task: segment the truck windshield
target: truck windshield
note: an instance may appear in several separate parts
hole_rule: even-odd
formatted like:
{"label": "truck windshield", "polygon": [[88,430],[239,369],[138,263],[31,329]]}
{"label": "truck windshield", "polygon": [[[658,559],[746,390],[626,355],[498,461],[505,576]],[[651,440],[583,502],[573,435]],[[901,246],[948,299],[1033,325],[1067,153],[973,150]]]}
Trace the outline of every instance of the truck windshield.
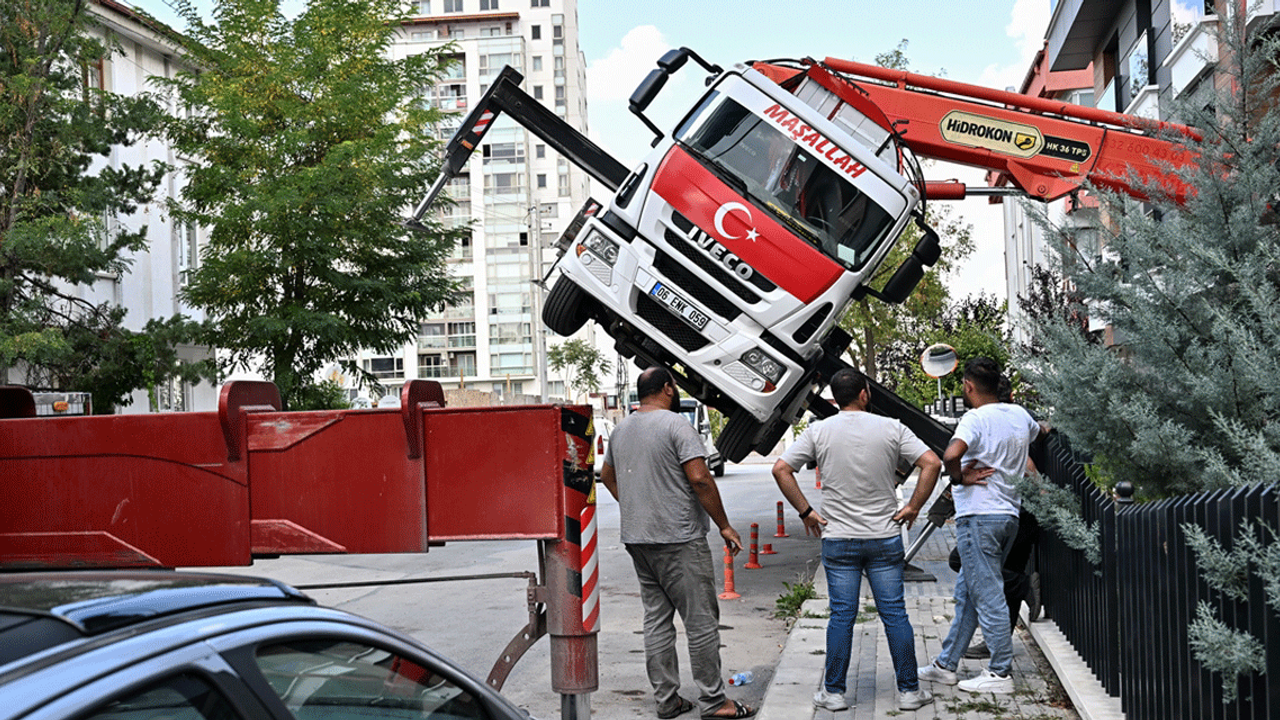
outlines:
{"label": "truck windshield", "polygon": [[712,92],[677,133],[677,139],[715,173],[757,205],[767,209],[789,229],[850,269],[857,269],[871,257],[894,221],[893,216],[859,189],[848,176],[831,168],[809,148],[796,143],[791,136],[722,93]]}

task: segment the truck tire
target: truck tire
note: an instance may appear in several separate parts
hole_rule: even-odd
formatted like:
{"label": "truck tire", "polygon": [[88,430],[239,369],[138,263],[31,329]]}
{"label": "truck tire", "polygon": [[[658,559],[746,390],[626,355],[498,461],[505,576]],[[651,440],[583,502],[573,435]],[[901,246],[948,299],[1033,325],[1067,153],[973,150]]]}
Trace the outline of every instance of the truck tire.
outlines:
{"label": "truck tire", "polygon": [[716,444],[724,462],[739,462],[749,454],[753,448],[755,436],[761,428],[761,423],[745,410],[737,409],[731,416],[722,430]]}
{"label": "truck tire", "polygon": [[585,293],[565,276],[561,276],[554,285],[546,300],[542,315],[543,321],[548,328],[562,336],[570,336],[582,328],[588,318],[585,306]]}

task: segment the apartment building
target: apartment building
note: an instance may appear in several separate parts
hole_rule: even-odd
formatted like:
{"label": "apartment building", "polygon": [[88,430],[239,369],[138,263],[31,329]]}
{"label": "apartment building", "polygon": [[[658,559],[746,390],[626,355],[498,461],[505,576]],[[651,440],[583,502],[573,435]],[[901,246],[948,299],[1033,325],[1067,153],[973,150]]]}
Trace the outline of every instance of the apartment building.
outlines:
{"label": "apartment building", "polygon": [[[565,399],[565,381],[546,369],[546,347],[562,338],[545,335],[540,317],[543,290],[537,284],[554,262],[553,244],[588,196],[589,177],[505,116],[497,121],[471,159],[467,170],[452,181],[445,192],[457,203],[444,216],[447,223],[470,224],[474,232],[456,248],[450,261],[455,276],[464,280],[468,300],[423,318],[417,339],[394,355],[362,355],[360,362],[391,390],[408,378],[438,379],[445,388],[465,388],[545,400]],[[455,61],[447,77],[434,87],[432,103],[453,115],[438,128],[441,141],[447,140],[491,79],[508,64],[525,76],[522,88],[584,134],[587,126],[585,60],[579,48],[576,2],[572,0],[416,0],[392,52],[399,58],[447,45]],[[590,326],[581,332],[594,343],[594,331]],[[580,401],[579,388],[569,390]]]}
{"label": "apartment building", "polygon": [[[1280,7],[1276,0],[1246,3],[1235,0],[1194,0],[1105,2],[1101,0],[1055,0],[1044,48],[1030,68],[1019,92],[1034,96],[1061,99],[1106,110],[1168,121],[1175,101],[1190,100],[1212,88],[1211,61],[1219,56],[1216,38],[1219,5],[1223,2],[1237,2],[1253,33],[1271,25]],[[1019,202],[1006,200],[1004,207],[1004,233],[1010,318],[1018,340],[1026,339],[1020,333],[1021,312],[1016,299],[1027,294],[1033,266],[1046,264],[1046,247],[1042,234]],[[1083,253],[1099,256],[1105,253],[1096,206],[1086,198],[1079,201],[1061,200],[1050,210],[1056,219],[1082,229]],[[1104,330],[1093,320],[1091,329]]]}
{"label": "apartment building", "polygon": [[[96,304],[106,302],[126,308],[125,327],[140,331],[149,320],[167,318],[179,312],[198,320],[204,318],[201,310],[182,304],[177,295],[188,272],[195,267],[203,231],[199,227],[177,224],[164,210],[166,200],[179,197],[184,160],[162,139],[151,137],[129,146],[115,146],[107,157],[96,160],[90,171],[95,173],[106,167],[142,166],[160,160],[174,169],[166,175],[152,202],[127,215],[115,215],[104,218],[108,230],[146,228],[147,248],[126,256],[130,263],[126,272],[98,275],[92,284],[67,287],[64,291]],[[85,82],[114,93],[126,95],[157,91],[152,77],[174,77],[180,69],[179,55],[167,28],[142,17],[129,6],[112,0],[95,0],[87,6],[99,22],[92,31],[108,51],[97,63],[86,67]],[[175,381],[156,388],[157,409],[163,411],[207,410],[217,406],[218,388],[207,384],[191,385]],[[133,404],[118,408],[123,413],[149,412],[150,404],[146,390],[133,392]],[[178,349],[181,357],[194,361],[211,357],[210,348],[191,346]],[[11,370],[7,381],[25,382],[20,372]]]}

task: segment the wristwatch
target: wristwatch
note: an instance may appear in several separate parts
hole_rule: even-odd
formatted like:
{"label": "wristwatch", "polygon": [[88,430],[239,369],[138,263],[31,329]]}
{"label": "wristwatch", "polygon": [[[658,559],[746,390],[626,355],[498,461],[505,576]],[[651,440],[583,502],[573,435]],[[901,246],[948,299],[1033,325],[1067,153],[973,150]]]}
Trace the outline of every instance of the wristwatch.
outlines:
{"label": "wristwatch", "polygon": [[799,513],[799,518],[803,520],[810,514],[813,512],[813,508],[814,507],[810,506],[803,511]]}

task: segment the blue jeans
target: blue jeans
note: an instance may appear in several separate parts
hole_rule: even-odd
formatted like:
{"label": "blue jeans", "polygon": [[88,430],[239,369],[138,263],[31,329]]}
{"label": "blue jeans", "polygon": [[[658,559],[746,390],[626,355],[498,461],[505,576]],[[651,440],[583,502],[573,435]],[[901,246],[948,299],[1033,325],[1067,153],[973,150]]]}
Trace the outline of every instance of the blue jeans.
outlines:
{"label": "blue jeans", "polygon": [[941,667],[954,671],[970,642],[975,629],[980,626],[991,655],[989,670],[1000,675],[1009,675],[1012,664],[1012,648],[1009,609],[1003,590],[1003,565],[1015,539],[1018,527],[1018,517],[1013,515],[992,514],[968,516],[956,519],[957,546],[962,564],[955,586],[955,616],[936,662]]}
{"label": "blue jeans", "polygon": [[909,692],[919,689],[913,631],[905,611],[903,578],[904,550],[900,536],[880,539],[826,539],[822,541],[823,563],[827,578],[831,616],[827,627],[825,685],[826,692],[843,695],[847,688],[847,676],[851,657],[853,628],[858,611],[861,576],[866,573],[886,635],[895,670],[898,692]]}

